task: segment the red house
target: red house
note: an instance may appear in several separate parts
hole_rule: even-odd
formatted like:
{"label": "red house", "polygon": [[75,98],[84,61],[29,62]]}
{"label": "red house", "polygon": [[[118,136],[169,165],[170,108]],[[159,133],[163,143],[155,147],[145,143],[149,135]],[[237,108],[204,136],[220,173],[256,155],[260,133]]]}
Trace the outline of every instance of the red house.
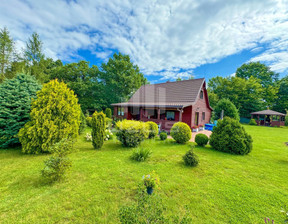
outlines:
{"label": "red house", "polygon": [[153,121],[160,125],[160,129],[169,131],[175,122],[181,121],[186,123],[191,127],[198,125],[204,125],[205,123],[209,123],[211,117],[212,109],[209,104],[208,96],[206,88],[206,83],[204,78],[196,79],[156,84],[151,84],[145,85],[138,89],[128,102],[111,104],[114,106],[114,117],[132,120]]}

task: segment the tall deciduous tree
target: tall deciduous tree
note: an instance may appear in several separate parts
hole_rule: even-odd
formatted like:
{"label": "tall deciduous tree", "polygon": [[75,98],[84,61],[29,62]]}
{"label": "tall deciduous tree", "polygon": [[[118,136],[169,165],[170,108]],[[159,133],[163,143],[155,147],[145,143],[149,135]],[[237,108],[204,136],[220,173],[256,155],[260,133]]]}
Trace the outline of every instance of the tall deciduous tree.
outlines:
{"label": "tall deciduous tree", "polygon": [[69,89],[65,83],[53,80],[43,86],[42,90],[37,93],[37,99],[32,102],[30,117],[32,119],[19,131],[19,138],[22,145],[22,151],[25,153],[34,153],[49,152],[50,146],[64,139],[74,138],[78,136],[80,121],[80,115],[81,111],[78,100],[73,91]]}
{"label": "tall deciduous tree", "polygon": [[85,61],[79,61],[81,62],[67,64],[63,66],[59,66],[52,70],[50,76],[51,80],[56,78],[63,81],[67,84],[69,88],[73,90],[77,96],[82,109],[84,111],[91,109],[102,110],[105,104],[103,97],[103,85],[99,81],[99,71],[97,66],[89,67],[89,62]]}
{"label": "tall deciduous tree", "polygon": [[19,131],[29,120],[29,115],[31,107],[31,100],[36,98],[36,92],[41,89],[41,86],[34,77],[28,75],[20,74],[15,78],[5,80],[0,86],[0,148],[7,148],[7,147],[19,144],[19,140],[17,136]]}
{"label": "tall deciduous tree", "polygon": [[143,85],[147,83],[147,80],[141,72],[140,73],[139,67],[131,62],[129,55],[124,55],[120,53],[115,53],[112,58],[109,59],[107,63],[103,63],[101,67],[100,77],[105,88],[105,93],[103,97],[105,100],[105,107],[109,107],[111,105],[109,104],[125,101],[139,88]]}
{"label": "tall deciduous tree", "polygon": [[11,38],[8,30],[5,26],[3,29],[0,29],[0,71],[1,75],[0,77],[0,81],[2,81],[6,78],[5,73],[7,69],[8,68],[9,68],[11,64],[13,59],[14,47],[14,42],[12,38]]}
{"label": "tall deciduous tree", "polygon": [[257,78],[251,77],[247,80],[242,78],[236,77],[223,78],[218,76],[209,80],[209,92],[213,92],[214,101],[227,98],[239,109],[239,112],[242,117],[249,117],[251,112],[260,110],[264,108],[263,104],[262,93],[263,89]]}
{"label": "tall deciduous tree", "polygon": [[274,103],[276,95],[277,91],[278,93],[278,87],[274,84],[278,81],[279,75],[279,74],[274,72],[270,70],[270,67],[266,66],[266,65],[259,62],[251,62],[247,64],[244,64],[237,69],[236,73],[236,77],[243,78],[247,80],[251,77],[257,78],[262,86],[264,91],[263,90],[262,96],[266,107],[271,107]]}
{"label": "tall deciduous tree", "polygon": [[274,104],[273,109],[279,112],[285,113],[288,108],[288,75],[280,80],[278,84],[279,86],[279,90],[277,94],[277,99],[276,97],[275,106]]}

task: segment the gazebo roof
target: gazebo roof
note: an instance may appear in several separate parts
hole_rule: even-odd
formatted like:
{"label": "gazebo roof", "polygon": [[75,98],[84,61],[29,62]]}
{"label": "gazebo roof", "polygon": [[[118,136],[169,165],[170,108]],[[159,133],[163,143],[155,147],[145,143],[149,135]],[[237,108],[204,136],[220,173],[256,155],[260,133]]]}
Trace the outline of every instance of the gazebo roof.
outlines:
{"label": "gazebo roof", "polygon": [[251,115],[271,115],[282,116],[286,116],[285,114],[271,110],[262,110],[264,111],[252,112]]}

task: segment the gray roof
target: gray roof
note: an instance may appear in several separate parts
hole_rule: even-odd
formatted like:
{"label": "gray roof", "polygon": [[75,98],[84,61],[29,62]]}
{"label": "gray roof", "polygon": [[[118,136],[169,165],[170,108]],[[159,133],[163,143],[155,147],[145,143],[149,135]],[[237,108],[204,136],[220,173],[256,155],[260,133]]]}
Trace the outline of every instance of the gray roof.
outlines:
{"label": "gray roof", "polygon": [[185,80],[183,81],[169,82],[157,84],[150,84],[142,86],[135,93],[129,100],[128,102],[122,103],[113,104],[111,105],[128,106],[147,106],[145,107],[151,106],[176,107],[185,107],[194,104],[200,92],[201,88],[206,79],[202,78],[200,79]]}
{"label": "gray roof", "polygon": [[287,116],[285,114],[281,113],[271,110],[262,110],[264,111],[260,111],[251,113],[251,115],[272,115],[283,116]]}

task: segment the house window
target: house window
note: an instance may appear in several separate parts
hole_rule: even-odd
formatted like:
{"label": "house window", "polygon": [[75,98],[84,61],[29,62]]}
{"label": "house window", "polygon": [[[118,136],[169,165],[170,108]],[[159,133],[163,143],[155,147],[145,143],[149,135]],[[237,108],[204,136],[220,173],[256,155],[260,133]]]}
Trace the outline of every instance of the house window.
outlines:
{"label": "house window", "polygon": [[205,120],[205,112],[202,112],[202,120]]}
{"label": "house window", "polygon": [[203,99],[203,90],[201,90],[200,95],[200,99]]}
{"label": "house window", "polygon": [[168,111],[167,110],[166,115],[167,120],[175,120],[175,112],[173,111]]}
{"label": "house window", "polygon": [[124,107],[118,107],[118,114],[117,112],[118,116],[124,116]]}

